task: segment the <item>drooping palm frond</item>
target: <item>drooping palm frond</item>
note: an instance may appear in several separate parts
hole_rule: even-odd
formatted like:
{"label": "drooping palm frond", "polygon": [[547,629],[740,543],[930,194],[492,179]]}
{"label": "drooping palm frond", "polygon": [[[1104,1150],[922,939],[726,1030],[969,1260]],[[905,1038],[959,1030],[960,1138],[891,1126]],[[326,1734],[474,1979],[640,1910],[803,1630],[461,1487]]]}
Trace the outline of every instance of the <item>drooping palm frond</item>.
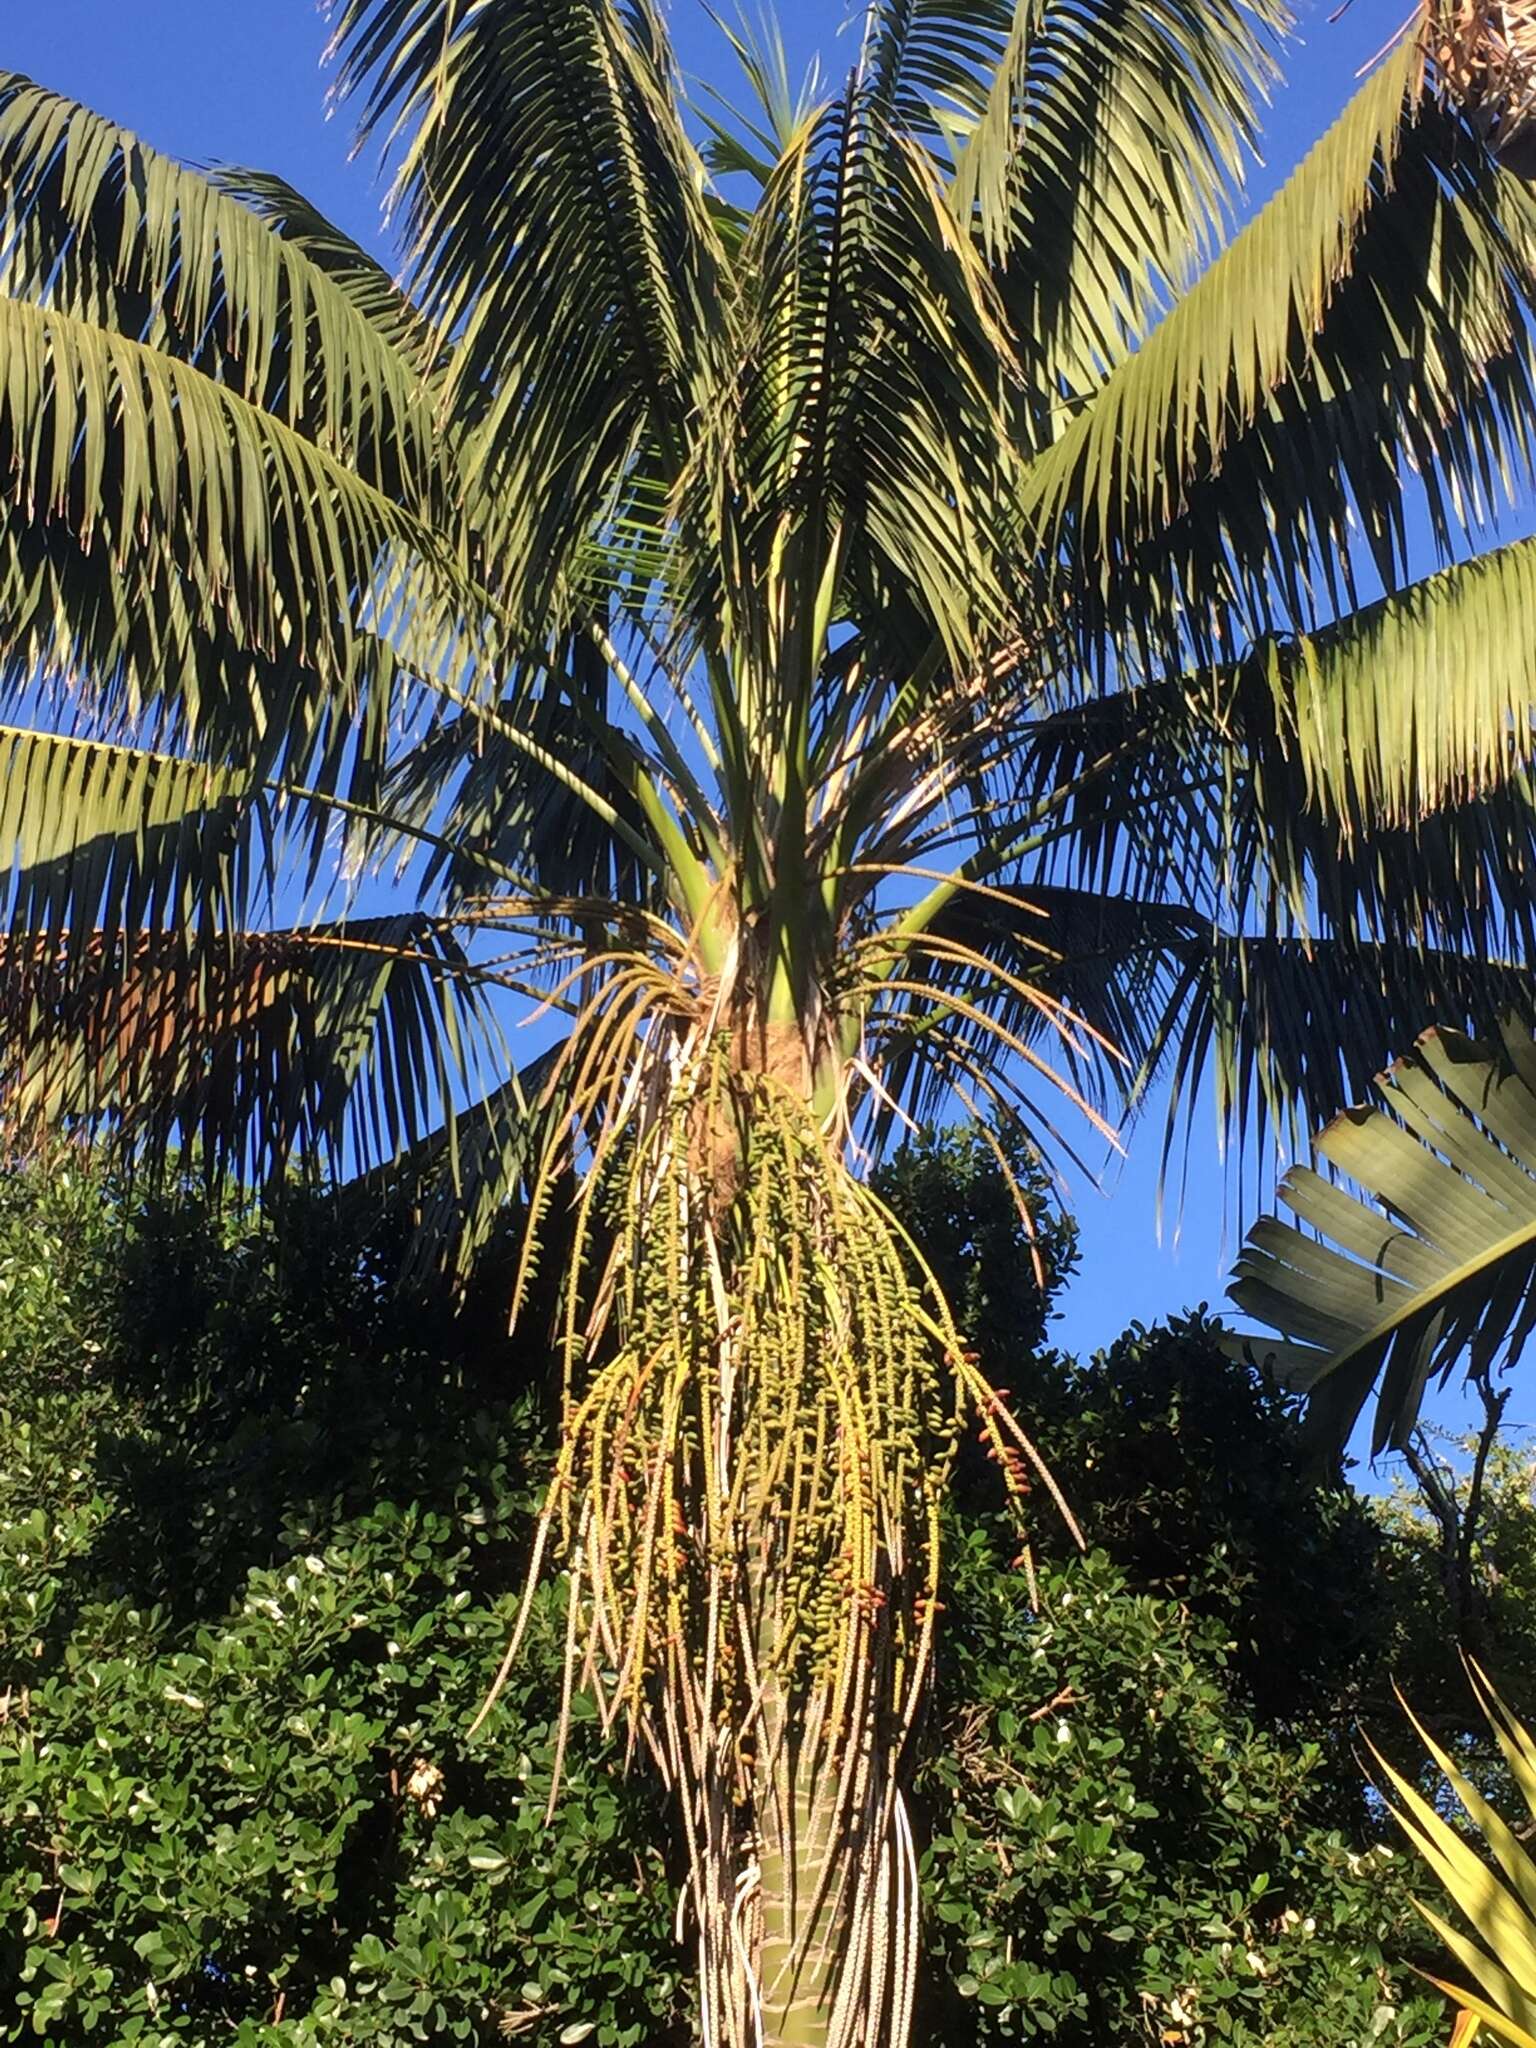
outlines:
{"label": "drooping palm frond", "polygon": [[1376,74],[1274,200],[1242,232],[1036,463],[1031,489],[1042,536],[1063,548],[1075,643],[1086,661],[1102,667],[1106,650],[1154,675],[1182,643],[1198,663],[1235,659],[1256,635],[1321,624],[1361,599],[1361,573],[1393,585],[1409,573],[1404,508],[1420,495],[1442,551],[1460,550],[1529,475],[1532,356],[1525,313],[1532,291],[1532,199],[1437,101],[1413,98],[1418,59],[1410,41]]}
{"label": "drooping palm frond", "polygon": [[415,914],[256,934],[172,930],[56,944],[12,932],[0,951],[0,1014],[4,1021],[0,1113],[13,1142],[48,1124],[110,1131],[132,1159],[152,1167],[173,1151],[216,1179],[233,1174],[270,1186],[296,1166],[339,1173],[391,1159],[441,1127],[506,1064],[498,1027],[452,934]]}
{"label": "drooping palm frond", "polygon": [[1378,69],[1277,195],[1202,275],[1134,357],[1120,366],[1036,466],[1032,493],[1043,533],[1050,534],[1069,513],[1092,522],[1082,541],[1099,538],[1108,561],[1119,546],[1165,527],[1181,509],[1192,478],[1218,468],[1227,443],[1256,419],[1269,393],[1287,380],[1294,334],[1310,335],[1320,328],[1380,182],[1397,157],[1419,59],[1410,46]]}
{"label": "drooping palm frond", "polygon": [[[1149,328],[1171,293],[1186,285],[1222,224],[1242,176],[1244,152],[1256,145],[1255,113],[1273,72],[1273,48],[1284,10],[1227,0],[1211,6],[1171,0],[1135,7],[1118,0],[1077,7],[1036,0],[1004,12],[1006,39],[995,66],[968,72],[940,61],[911,66],[940,123],[958,138],[953,202],[961,219],[974,225],[1031,363],[1038,445],[1056,437],[1064,408],[1087,397]],[[898,19],[923,22],[923,8],[891,10]]]}
{"label": "drooping palm frond", "polygon": [[175,756],[21,728],[0,727],[0,861],[5,865],[0,914],[11,936],[27,935],[41,944],[113,945],[124,934],[170,929],[185,921],[236,930],[256,906],[257,880],[272,883],[275,821],[268,792],[242,775]]}
{"label": "drooping palm frond", "polygon": [[212,184],[247,207],[334,284],[425,387],[444,363],[428,322],[382,264],[322,214],[316,206],[288,182],[270,171],[245,166],[219,165],[209,174]]}
{"label": "drooping palm frond", "polygon": [[1343,1112],[1315,1140],[1317,1155],[1366,1191],[1356,1198],[1309,1168],[1294,1168],[1279,1189],[1288,1206],[1321,1236],[1270,1219],[1254,1226],[1230,1290],[1240,1309],[1282,1333],[1283,1341],[1250,1340],[1288,1383],[1307,1393],[1313,1427],[1331,1448],[1343,1443],[1379,1378],[1372,1453],[1407,1439],[1430,1379],[1446,1380],[1458,1364],[1479,1373],[1517,1352],[1536,1325],[1536,1050],[1528,1024],[1508,1019],[1500,1047],[1492,1050],[1440,1028],[1422,1034],[1413,1052],[1379,1077],[1380,1106]]}
{"label": "drooping palm frond", "polygon": [[[1119,1120],[1158,1087],[1166,1089],[1165,1166],[1177,1147],[1189,1155],[1196,1107],[1210,1088],[1217,1144],[1261,1160],[1270,1146],[1293,1147],[1301,1130],[1368,1086],[1387,1048],[1411,1045],[1426,1013],[1465,1025],[1515,1006],[1536,1018],[1536,980],[1526,965],[1486,960],[1404,939],[1379,939],[1349,927],[1308,937],[1232,929],[1198,904],[1040,882],[956,895],[929,927],[935,944],[912,955],[920,989],[901,1013],[881,1011],[880,1047],[894,1096],[921,1120],[930,1121],[946,1090],[945,1058],[953,1050],[984,1066],[987,1033],[999,1026],[1049,1057],[1088,1099]],[[972,1008],[955,1016],[946,1012],[946,992],[963,992]]]}
{"label": "drooping palm frond", "polygon": [[[62,691],[81,673],[93,678],[95,715],[160,719],[170,734],[196,742],[206,711],[238,722],[249,752],[284,748],[298,777],[319,732],[339,715],[365,725],[370,693],[386,700],[402,675],[481,674],[488,613],[441,536],[285,423],[207,375],[154,348],[52,308],[0,296],[0,344],[7,370],[0,396],[0,471],[10,512],[0,544],[0,656],[11,693],[42,683]],[[265,741],[273,712],[287,712],[292,728]],[[263,702],[270,681],[288,698]]]}
{"label": "drooping palm frond", "polygon": [[1522,540],[1440,573],[1288,648],[1275,648],[1267,657],[1283,732],[1287,728],[1310,789],[1351,829],[1362,821],[1401,826],[1506,782],[1512,771],[1529,768],[1536,745],[1536,653],[1524,628],[1536,603],[1536,542]]}
{"label": "drooping palm frond", "polygon": [[543,1159],[559,1144],[564,1098],[547,1096],[543,1085],[556,1055],[545,1053],[476,1100],[457,1104],[436,1129],[352,1178],[346,1183],[346,1200],[366,1213],[388,1212],[403,1202],[412,1220],[402,1254],[401,1279],[410,1282],[424,1276],[443,1276],[460,1285],[470,1278],[484,1249],[516,1215],[515,1202],[536,1182]]}
{"label": "drooping palm frond", "polygon": [[0,72],[0,289],[189,364],[429,520],[443,509],[442,482],[432,410],[397,331],[372,316],[377,302],[358,296],[358,264],[340,265],[333,235],[321,254],[298,238],[274,235],[229,187],[162,157],[128,131],[16,74]]}

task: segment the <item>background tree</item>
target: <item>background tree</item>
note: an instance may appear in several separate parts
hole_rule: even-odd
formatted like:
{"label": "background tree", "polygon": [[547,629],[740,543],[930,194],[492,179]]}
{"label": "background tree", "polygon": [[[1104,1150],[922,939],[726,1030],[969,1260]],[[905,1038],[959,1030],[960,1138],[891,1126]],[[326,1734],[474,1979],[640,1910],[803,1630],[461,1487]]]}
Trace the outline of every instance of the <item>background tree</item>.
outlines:
{"label": "background tree", "polygon": [[[1224,1117],[1247,1136],[1376,1059],[1405,1016],[1522,995],[1529,910],[1531,542],[1407,583],[1406,491],[1449,562],[1485,534],[1495,478],[1518,490],[1532,442],[1532,195],[1519,178],[1517,104],[1451,7],[1429,4],[1273,203],[1213,258],[1273,59],[1273,0],[871,7],[855,68],[824,105],[798,108],[763,52],[744,53],[759,106],[710,127],[685,115],[661,19],[641,0],[344,0],[335,13],[339,83],[392,159],[409,295],[280,183],[255,171],[193,176],[86,111],[13,77],[1,87],[0,645],[10,697],[34,722],[6,737],[5,1101],[14,1120],[104,1124],[152,1166],[173,1143],[274,1187],[294,1160],[414,1182],[425,1249],[462,1257],[524,1175],[535,1226],[582,1167],[566,1293],[567,1415],[534,1561],[557,1547],[572,1574],[570,1676],[670,1777],[686,1844],[711,2040],[902,2041],[913,1991],[916,1869],[901,1780],[931,1663],[946,1464],[972,1406],[1019,1493],[1029,1453],[855,1162],[948,1101],[1045,1136],[1051,1061],[1090,1099],[1106,1045],[1187,1090],[1214,1068]],[[502,1029],[517,1000],[542,1001],[563,1036],[519,1077]],[[387,916],[345,883],[393,861]],[[344,915],[293,923],[299,884]]]}

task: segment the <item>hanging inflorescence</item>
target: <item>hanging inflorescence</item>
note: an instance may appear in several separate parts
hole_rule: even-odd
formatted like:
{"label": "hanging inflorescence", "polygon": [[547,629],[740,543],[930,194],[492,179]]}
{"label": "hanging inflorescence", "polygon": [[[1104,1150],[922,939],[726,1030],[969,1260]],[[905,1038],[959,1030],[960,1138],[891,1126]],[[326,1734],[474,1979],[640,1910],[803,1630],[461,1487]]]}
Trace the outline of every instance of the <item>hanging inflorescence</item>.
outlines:
{"label": "hanging inflorescence", "polygon": [[900,1790],[901,1766],[929,1667],[938,1593],[940,1500],[964,1419],[973,1410],[1016,1498],[1028,1490],[1033,1449],[965,1350],[943,1298],[894,1219],[850,1171],[800,1099],[772,1077],[739,1071],[719,1041],[676,1070],[663,1109],[636,1122],[587,1182],[566,1304],[566,1427],[536,1546],[535,1575],[553,1538],[569,1572],[565,1723],[576,1687],[659,1758],[682,1804],[701,1953],[705,2039],[744,2048],[768,2026],[776,2039],[793,2039],[795,2010],[834,2012],[832,2040],[903,2039],[915,1957],[915,1870]]}

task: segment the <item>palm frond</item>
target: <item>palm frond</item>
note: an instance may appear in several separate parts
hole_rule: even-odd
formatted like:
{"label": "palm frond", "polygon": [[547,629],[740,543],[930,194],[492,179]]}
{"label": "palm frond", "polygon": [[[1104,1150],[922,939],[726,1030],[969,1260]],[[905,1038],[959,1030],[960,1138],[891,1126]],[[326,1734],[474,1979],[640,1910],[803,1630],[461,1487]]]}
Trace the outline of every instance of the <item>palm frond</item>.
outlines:
{"label": "palm frond", "polygon": [[454,351],[443,392],[451,412],[473,423],[463,458],[488,529],[486,538],[509,590],[543,615],[551,572],[607,510],[635,450],[645,445],[670,483],[685,463],[698,413],[717,385],[716,357],[731,295],[729,268],[702,193],[701,167],[675,108],[672,61],[660,20],[642,0],[622,9],[606,0],[494,0],[472,7],[455,0],[346,0],[334,10],[339,91],[361,98],[363,131],[400,150],[397,188],[422,313]]}
{"label": "palm frond", "polygon": [[82,946],[13,931],[0,946],[0,1011],[5,1037],[0,1063],[0,1113],[14,1143],[44,1125],[90,1130],[154,1169],[174,1152],[216,1180],[233,1176],[270,1187],[294,1168],[340,1177],[394,1157],[432,1134],[506,1069],[504,1049],[482,981],[450,934],[426,916],[403,915],[267,933],[173,931],[102,937]]}
{"label": "palm frond", "polygon": [[442,364],[428,323],[384,266],[327,218],[313,203],[277,174],[255,167],[219,164],[208,173],[211,183],[257,215],[285,244],[301,253],[308,263],[330,280],[361,316],[426,385]]}
{"label": "palm frond", "polygon": [[1237,659],[1246,642],[1271,631],[1316,626],[1360,602],[1362,561],[1390,589],[1408,574],[1407,508],[1421,498],[1441,553],[1458,553],[1529,473],[1536,394],[1528,318],[1533,279],[1532,198],[1437,101],[1413,98],[1417,59],[1411,40],[1374,77],[1278,195],[1206,271],[1139,352],[1119,367],[1037,464],[1030,488],[1043,541],[1068,551],[1073,645],[1096,667],[1112,647],[1119,660],[1154,675],[1181,646],[1200,662]]}
{"label": "palm frond", "polygon": [[[839,571],[830,599],[831,616],[855,616],[872,643],[886,617],[903,621],[871,655],[901,660],[939,641],[961,667],[1006,634],[1021,597],[1011,574],[1017,476],[1003,396],[1017,373],[998,302],[979,260],[952,218],[941,181],[926,154],[897,130],[855,75],[838,101],[808,121],[774,172],[743,249],[742,270],[752,278],[740,374],[702,439],[687,503],[705,502],[693,525],[718,541],[706,572],[687,591],[692,613],[713,607],[766,674],[782,668],[764,620],[768,576],[797,576],[796,618],[810,619],[829,563]],[[796,660],[803,698],[825,650],[808,644]]]}
{"label": "palm frond", "polygon": [[[379,801],[380,823],[374,840],[385,849],[399,828],[426,828],[434,841],[422,864],[420,888],[454,908],[516,875],[528,886],[556,897],[645,901],[653,889],[648,870],[635,856],[633,843],[648,831],[624,765],[640,751],[613,723],[609,673],[586,635],[577,629],[531,677],[518,668],[506,680],[506,695],[490,709],[477,705],[441,718],[391,761]],[[615,832],[606,811],[628,830]],[[564,778],[551,773],[551,762],[566,770]]]}
{"label": "palm frond", "polygon": [[[1080,888],[1176,900],[1241,929],[1285,931],[1307,939],[1342,933],[1394,944],[1459,950],[1470,960],[1528,956],[1536,945],[1536,798],[1522,760],[1531,699],[1520,607],[1525,544],[1508,559],[1495,554],[1306,639],[1265,644],[1236,666],[1131,689],[1047,713],[1019,735],[1015,795],[1043,843],[1038,872]],[[1411,625],[1444,594],[1440,622],[1415,638]]]}
{"label": "palm frond", "polygon": [[558,1141],[556,1129],[565,1108],[562,1094],[547,1097],[543,1088],[555,1056],[545,1054],[474,1101],[457,1106],[439,1128],[384,1163],[354,1177],[345,1190],[349,1201],[389,1205],[408,1202],[413,1224],[402,1255],[401,1274],[407,1281],[427,1273],[445,1273],[458,1284],[468,1279],[476,1258],[538,1176],[540,1164]]}
{"label": "palm frond", "polygon": [[1321,326],[1373,199],[1395,163],[1418,68],[1417,50],[1406,46],[1373,74],[1325,138],[1314,147],[1285,186],[1202,275],[1134,357],[1122,365],[1036,466],[1031,490],[1043,534],[1050,535],[1073,515],[1083,527],[1079,545],[1098,535],[1110,548],[1164,527],[1180,512],[1192,475],[1218,467],[1227,440],[1256,418],[1266,397],[1291,371],[1294,336],[1310,336]]}
{"label": "palm frond", "polygon": [[[1232,929],[1199,903],[1038,880],[956,893],[925,928],[937,943],[930,954],[914,947],[908,973],[924,994],[881,1018],[875,1041],[897,1097],[930,1120],[944,1098],[945,1078],[924,1043],[932,1037],[962,1048],[978,1066],[996,1066],[995,1026],[1051,1055],[1089,1101],[1118,1116],[1137,1113],[1155,1084],[1168,1089],[1165,1166],[1209,1087],[1220,1141],[1263,1158],[1267,1143],[1293,1143],[1302,1119],[1315,1120],[1370,1083],[1387,1048],[1410,1045],[1427,1013],[1462,1026],[1515,1005],[1536,1017],[1536,983],[1525,966],[1477,958],[1466,952],[1349,929],[1308,937]],[[959,995],[974,1011],[948,1014],[945,999]]]}
{"label": "palm frond", "polygon": [[478,688],[490,619],[483,599],[457,566],[450,543],[302,435],[195,367],[54,308],[0,297],[0,472],[8,514],[0,539],[0,669],[13,697],[43,685],[68,698],[82,673],[93,680],[86,701],[94,718],[136,724],[147,718],[166,736],[235,753],[271,753],[284,736],[268,686],[307,705],[294,772],[321,730],[340,717],[367,727],[370,701],[386,726],[401,676],[461,675]]}
{"label": "palm frond", "polygon": [[243,775],[180,757],[35,730],[0,726],[0,859],[4,872],[3,915],[7,929],[42,944],[112,946],[125,934],[170,929],[190,919],[229,930],[246,916],[257,879],[272,883],[275,822],[267,792]]}
{"label": "palm frond", "polygon": [[1536,540],[1502,547],[1423,581],[1288,647],[1274,647],[1261,657],[1268,669],[1282,731],[1290,734],[1310,794],[1349,826],[1411,824],[1440,806],[1471,800],[1531,764],[1536,748],[1536,639]]}
{"label": "palm frond", "polygon": [[1042,439],[1055,438],[1051,409],[1089,394],[1148,328],[1225,224],[1250,150],[1256,149],[1258,113],[1275,72],[1273,50],[1286,16],[1279,6],[1232,0],[1156,0],[1151,6],[1104,0],[1088,6],[1017,0],[1002,57],[988,80],[932,77],[952,131],[959,131],[953,199],[961,220],[974,222],[1019,336],[1027,337]]}
{"label": "palm frond", "polygon": [[0,289],[186,362],[428,519],[445,506],[434,419],[411,357],[357,294],[358,266],[339,264],[334,232],[320,260],[312,228],[309,246],[278,234],[222,182],[189,170],[149,148],[132,133],[14,73],[0,73]]}

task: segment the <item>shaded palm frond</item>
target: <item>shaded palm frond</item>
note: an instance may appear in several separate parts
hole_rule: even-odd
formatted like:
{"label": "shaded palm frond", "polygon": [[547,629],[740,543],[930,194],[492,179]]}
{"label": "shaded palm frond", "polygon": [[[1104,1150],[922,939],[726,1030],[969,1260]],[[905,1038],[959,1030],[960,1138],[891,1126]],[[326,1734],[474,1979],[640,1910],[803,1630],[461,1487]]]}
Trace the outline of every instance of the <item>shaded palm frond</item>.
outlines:
{"label": "shaded palm frond", "polygon": [[42,946],[112,948],[126,935],[171,929],[188,922],[230,930],[245,922],[259,880],[269,888],[274,877],[274,815],[268,793],[248,777],[180,757],[15,727],[0,727],[0,862],[4,872],[3,917],[8,930]]}
{"label": "shaded palm frond", "polygon": [[[650,870],[635,855],[633,842],[648,830],[625,765],[640,753],[633,737],[616,731],[610,699],[611,677],[588,635],[579,627],[558,646],[554,657],[529,664],[532,676],[514,670],[503,700],[442,716],[415,744],[397,751],[380,798],[379,842],[388,845],[393,828],[413,825],[432,830],[433,844],[423,859],[419,887],[453,908],[513,878],[554,897],[644,901],[655,889]],[[603,805],[629,833],[616,832]]]}
{"label": "shaded palm frond", "polygon": [[46,1124],[88,1129],[153,1169],[173,1152],[213,1178],[239,1177],[270,1186],[294,1168],[339,1176],[384,1161],[431,1134],[506,1065],[478,977],[451,936],[427,917],[407,915],[264,933],[169,931],[62,943],[13,931],[0,949],[0,1014],[5,1026],[0,1072],[0,1109],[13,1141]]}
{"label": "shaded palm frond", "polygon": [[349,1201],[392,1208],[407,1204],[412,1226],[402,1256],[401,1275],[407,1282],[428,1274],[445,1274],[457,1284],[466,1282],[479,1255],[527,1195],[544,1158],[558,1141],[557,1126],[565,1110],[562,1096],[547,1098],[543,1086],[556,1055],[544,1054],[474,1101],[456,1106],[439,1128],[385,1162],[353,1177],[344,1190]]}

